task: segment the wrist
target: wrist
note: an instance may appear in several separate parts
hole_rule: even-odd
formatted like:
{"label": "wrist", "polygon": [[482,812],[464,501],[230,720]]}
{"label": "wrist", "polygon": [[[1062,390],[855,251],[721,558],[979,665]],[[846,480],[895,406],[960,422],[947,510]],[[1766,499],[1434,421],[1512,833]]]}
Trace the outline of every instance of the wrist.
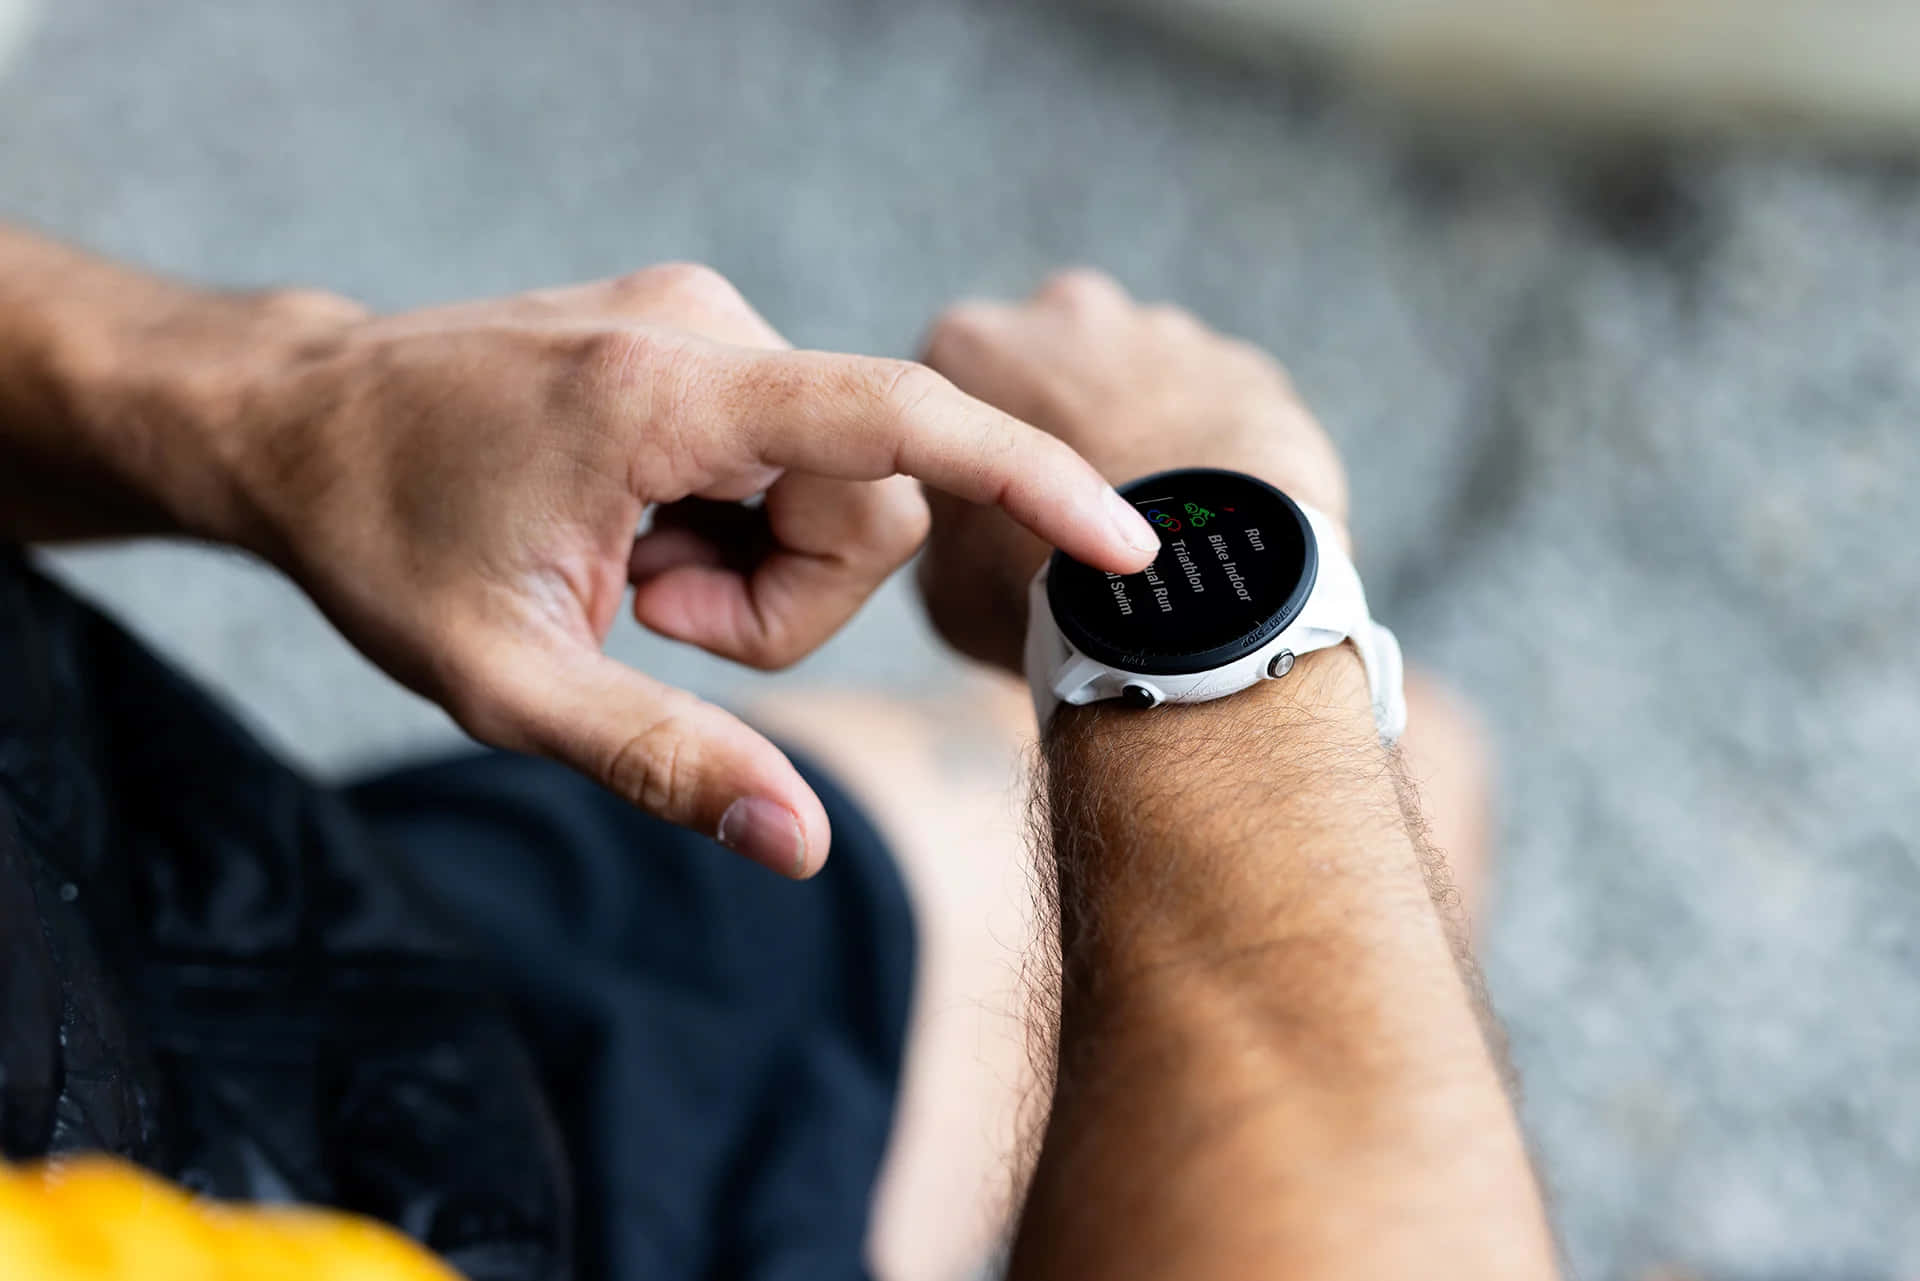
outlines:
{"label": "wrist", "polygon": [[316,291],[278,291],[252,295],[210,294],[155,281],[156,289],[142,291],[137,304],[73,335],[59,369],[78,434],[94,443],[94,455],[134,501],[151,506],[159,529],[243,548],[275,561],[278,542],[262,482],[272,469],[263,461],[285,451],[284,434],[301,429],[303,416],[289,403],[296,372],[339,339],[365,311],[347,299]]}
{"label": "wrist", "polygon": [[1418,918],[1431,911],[1406,826],[1391,753],[1379,740],[1363,665],[1349,645],[1303,655],[1288,675],[1213,701],[1134,710],[1112,702],[1060,707],[1042,738],[1061,898],[1063,946],[1092,948],[1101,968],[1127,968],[1264,945],[1281,933],[1399,928],[1405,915],[1373,916],[1372,909],[1393,901]]}
{"label": "wrist", "polygon": [[1107,788],[1127,788],[1189,769],[1196,744],[1239,744],[1243,759],[1228,763],[1229,773],[1281,775],[1311,784],[1321,775],[1329,782],[1358,768],[1377,780],[1386,751],[1379,741],[1365,666],[1350,643],[1301,655],[1285,677],[1260,682],[1229,696],[1201,703],[1167,704],[1143,712],[1110,700],[1078,706],[1061,705],[1042,735],[1049,753],[1067,762],[1098,756]]}

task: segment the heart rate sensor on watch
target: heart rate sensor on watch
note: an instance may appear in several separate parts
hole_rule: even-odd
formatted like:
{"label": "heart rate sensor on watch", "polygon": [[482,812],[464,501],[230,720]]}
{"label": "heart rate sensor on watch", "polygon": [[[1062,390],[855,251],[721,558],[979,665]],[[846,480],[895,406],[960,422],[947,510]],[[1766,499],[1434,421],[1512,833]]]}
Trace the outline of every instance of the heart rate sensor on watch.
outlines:
{"label": "heart rate sensor on watch", "polygon": [[1120,489],[1160,533],[1161,553],[1147,570],[1126,576],[1100,571],[1056,551],[1035,579],[1031,593],[1025,666],[1043,726],[1057,704],[1114,699],[1143,710],[1167,702],[1200,702],[1228,695],[1262,680],[1285,677],[1297,655],[1351,641],[1367,666],[1377,722],[1384,737],[1397,738],[1405,719],[1400,650],[1391,632],[1371,620],[1358,576],[1328,519],[1260,479],[1228,470],[1190,469],[1149,475]]}

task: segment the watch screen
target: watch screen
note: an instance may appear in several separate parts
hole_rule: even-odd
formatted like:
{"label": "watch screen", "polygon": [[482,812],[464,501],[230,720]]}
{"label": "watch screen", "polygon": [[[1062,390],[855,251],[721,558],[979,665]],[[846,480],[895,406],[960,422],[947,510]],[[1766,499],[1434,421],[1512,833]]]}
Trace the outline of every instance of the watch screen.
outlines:
{"label": "watch screen", "polygon": [[1313,585],[1318,560],[1312,534],[1302,511],[1275,487],[1235,472],[1196,469],[1160,473],[1122,487],[1121,491],[1160,533],[1161,551],[1154,564],[1142,573],[1119,575],[1098,570],[1055,552],[1049,572],[1047,594],[1060,630],[1076,649],[1108,665],[1143,674],[1179,674],[1208,670],[1237,660],[1269,641],[1299,613]]}

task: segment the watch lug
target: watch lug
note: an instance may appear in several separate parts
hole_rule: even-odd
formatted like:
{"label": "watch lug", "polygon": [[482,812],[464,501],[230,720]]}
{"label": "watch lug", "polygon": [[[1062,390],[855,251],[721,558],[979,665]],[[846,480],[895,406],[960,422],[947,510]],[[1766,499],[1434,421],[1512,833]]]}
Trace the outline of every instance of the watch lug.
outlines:
{"label": "watch lug", "polygon": [[1065,702],[1077,705],[1093,701],[1100,696],[1099,684],[1109,671],[1105,666],[1081,654],[1074,653],[1067,663],[1062,666],[1053,680],[1052,689],[1055,695]]}

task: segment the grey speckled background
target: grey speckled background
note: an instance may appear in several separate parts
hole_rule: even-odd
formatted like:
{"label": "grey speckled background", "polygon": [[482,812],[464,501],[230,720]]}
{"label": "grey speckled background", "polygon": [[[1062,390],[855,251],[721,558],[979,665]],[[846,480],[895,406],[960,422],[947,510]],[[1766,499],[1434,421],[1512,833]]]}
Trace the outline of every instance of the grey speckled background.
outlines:
{"label": "grey speckled background", "polygon": [[[954,293],[1020,290],[1057,261],[1090,260],[1281,351],[1350,454],[1372,593],[1415,654],[1479,698],[1504,749],[1507,874],[1486,951],[1527,1085],[1527,1114],[1582,1275],[1629,1278],[1654,1260],[1685,1260],[1729,1279],[1920,1275],[1920,872],[1913,829],[1920,739],[1920,565],[1912,533],[1920,464],[1920,170],[1753,145],[1604,152],[1532,131],[1454,136],[1304,68],[1258,72],[1104,12],[1037,4],[856,0],[557,3],[46,0],[0,81],[0,213],[172,271],[232,283],[317,282],[388,307],[608,273],[670,256],[714,262],[799,343],[907,353],[928,317]],[[158,546],[61,556],[61,570],[231,695],[276,742],[329,772],[447,741],[446,722],[359,663],[287,587],[220,553]],[[898,589],[803,670],[800,678],[912,686],[950,670]],[[625,631],[618,651],[712,695],[737,696],[754,679]]]}

